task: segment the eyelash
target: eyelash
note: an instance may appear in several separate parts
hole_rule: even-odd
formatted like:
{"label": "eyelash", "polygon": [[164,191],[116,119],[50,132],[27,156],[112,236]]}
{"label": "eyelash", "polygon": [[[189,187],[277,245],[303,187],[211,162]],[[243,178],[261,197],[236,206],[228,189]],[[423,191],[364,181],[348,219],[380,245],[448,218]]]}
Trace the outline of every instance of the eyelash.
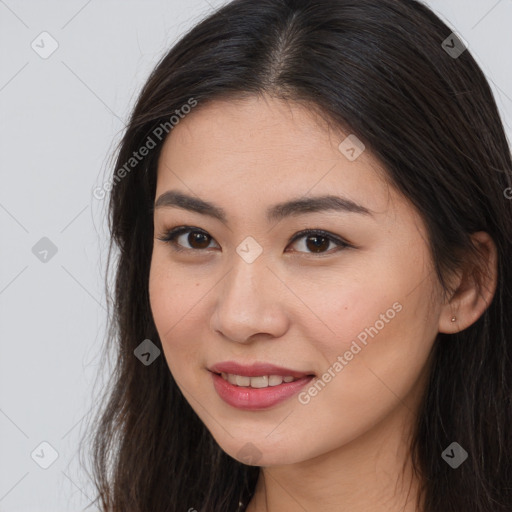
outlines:
{"label": "eyelash", "polygon": [[[208,249],[204,249],[184,248],[179,246],[176,241],[176,238],[185,233],[197,232],[207,236],[214,240],[208,233],[198,228],[190,226],[179,226],[165,232],[163,236],[156,238],[159,240],[170,245],[174,251],[181,252],[203,252]],[[289,241],[288,245],[294,243],[298,240],[312,234],[321,236],[336,244],[337,246],[335,253],[347,248],[353,248],[354,246],[337,236],[325,231],[318,229],[306,229],[295,234],[293,238]],[[315,255],[320,257],[333,254],[332,250],[318,253],[297,251],[304,254]]]}

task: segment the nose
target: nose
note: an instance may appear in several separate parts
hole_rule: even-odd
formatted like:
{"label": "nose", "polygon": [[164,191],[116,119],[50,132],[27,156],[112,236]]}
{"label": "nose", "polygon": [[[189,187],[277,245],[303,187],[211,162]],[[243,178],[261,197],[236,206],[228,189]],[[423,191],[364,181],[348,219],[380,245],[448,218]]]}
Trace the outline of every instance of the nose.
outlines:
{"label": "nose", "polygon": [[274,271],[267,266],[264,258],[260,257],[250,264],[240,258],[216,288],[217,294],[215,307],[210,324],[211,329],[220,334],[227,339],[239,343],[248,343],[260,336],[281,338],[288,328],[289,322],[285,305],[290,299],[290,293]]}

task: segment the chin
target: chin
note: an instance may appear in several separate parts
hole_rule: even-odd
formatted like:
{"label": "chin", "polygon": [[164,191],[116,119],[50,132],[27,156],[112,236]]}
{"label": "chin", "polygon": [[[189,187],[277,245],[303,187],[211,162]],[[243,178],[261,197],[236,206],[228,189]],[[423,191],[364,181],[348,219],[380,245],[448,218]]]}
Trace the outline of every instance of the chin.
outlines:
{"label": "chin", "polygon": [[263,437],[261,440],[249,437],[242,439],[237,436],[236,440],[231,438],[228,440],[224,439],[220,442],[216,439],[217,442],[223,451],[236,460],[244,464],[252,466],[273,466],[293,464],[307,459],[308,455],[298,451],[296,446],[285,445],[281,442],[271,442]]}

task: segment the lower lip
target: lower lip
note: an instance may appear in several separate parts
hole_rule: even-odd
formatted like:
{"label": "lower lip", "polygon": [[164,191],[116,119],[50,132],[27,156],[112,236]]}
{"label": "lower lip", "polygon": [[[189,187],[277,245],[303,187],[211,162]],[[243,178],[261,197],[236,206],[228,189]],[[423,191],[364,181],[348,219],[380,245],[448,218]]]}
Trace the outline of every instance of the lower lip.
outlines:
{"label": "lower lip", "polygon": [[280,403],[296,394],[307,384],[313,379],[313,376],[305,376],[295,381],[274,386],[263,388],[241,387],[233,385],[216,373],[211,372],[213,379],[214,386],[218,394],[225,402],[234,407],[247,410],[258,410],[268,408]]}

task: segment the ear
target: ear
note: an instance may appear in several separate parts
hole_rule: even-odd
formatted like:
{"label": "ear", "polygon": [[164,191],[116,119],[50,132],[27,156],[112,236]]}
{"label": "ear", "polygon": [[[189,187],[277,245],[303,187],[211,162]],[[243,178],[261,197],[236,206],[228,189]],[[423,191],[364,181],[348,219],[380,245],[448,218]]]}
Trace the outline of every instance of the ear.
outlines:
{"label": "ear", "polygon": [[[489,234],[485,232],[476,232],[471,235],[474,244],[479,250],[480,255],[477,269],[474,264],[469,264],[457,274],[454,290],[448,302],[443,305],[439,320],[439,332],[450,334],[464,330],[478,320],[492,301],[497,286],[497,251],[495,243]],[[454,316],[456,321],[451,321]]]}

